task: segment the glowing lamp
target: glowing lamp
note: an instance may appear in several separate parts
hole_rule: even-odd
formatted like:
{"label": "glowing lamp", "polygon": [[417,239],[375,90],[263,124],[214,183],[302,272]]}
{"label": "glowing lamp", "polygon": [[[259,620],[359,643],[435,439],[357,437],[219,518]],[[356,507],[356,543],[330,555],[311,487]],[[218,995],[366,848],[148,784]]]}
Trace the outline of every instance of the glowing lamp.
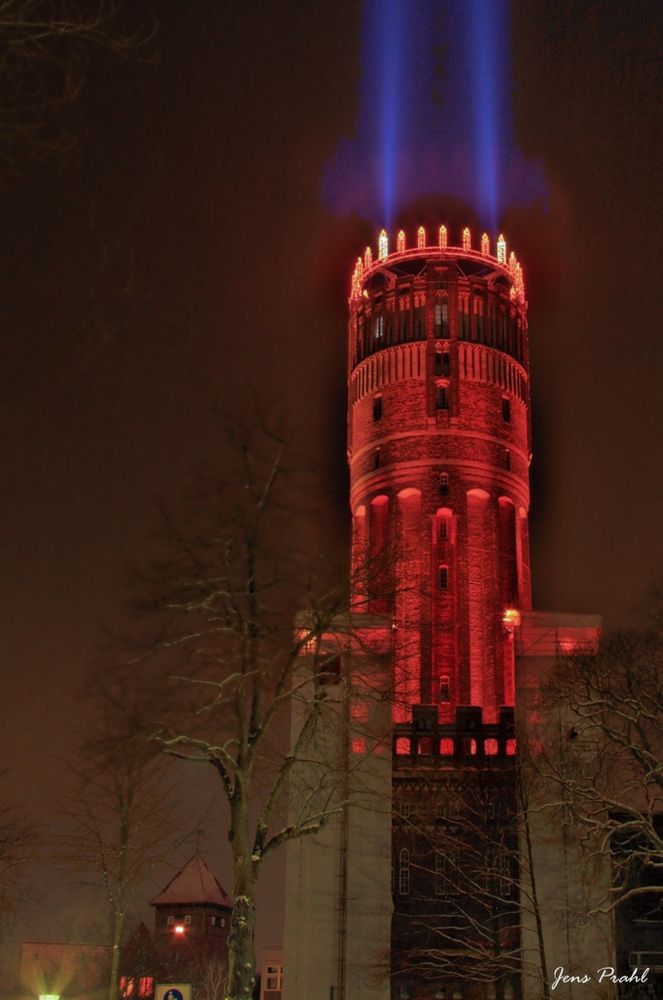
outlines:
{"label": "glowing lamp", "polygon": [[439,247],[442,249],[446,249],[448,239],[446,226],[441,225],[439,229]]}
{"label": "glowing lamp", "polygon": [[469,227],[465,227],[462,234],[462,250],[467,251],[471,249],[471,235]]}
{"label": "glowing lamp", "polygon": [[388,236],[386,230],[382,229],[379,235],[378,244],[378,259],[385,259],[388,255]]}
{"label": "glowing lamp", "polygon": [[369,268],[372,264],[372,251],[370,247],[371,246],[367,246],[364,253],[364,267]]}
{"label": "glowing lamp", "polygon": [[174,926],[173,931],[174,934],[180,936],[184,935],[185,931],[185,929],[184,925],[179,924]]}
{"label": "glowing lamp", "polygon": [[426,236],[425,229],[423,226],[419,226],[417,233],[417,248],[420,249],[424,248],[426,244]]}
{"label": "glowing lamp", "polygon": [[518,609],[513,608],[509,608],[504,611],[503,618],[504,624],[511,627],[514,627],[520,624],[521,615]]}
{"label": "glowing lamp", "polygon": [[507,256],[507,252],[506,243],[504,236],[500,234],[497,241],[497,259],[501,264],[506,265]]}
{"label": "glowing lamp", "polygon": [[481,253],[484,255],[489,255],[490,251],[490,245],[488,233],[484,232],[481,238]]}
{"label": "glowing lamp", "polygon": [[351,296],[354,298],[360,296],[361,292],[361,280],[363,269],[361,256],[357,259],[352,277],[351,288]]}
{"label": "glowing lamp", "polygon": [[39,994],[39,1000],[60,1000],[60,994]]}
{"label": "glowing lamp", "polygon": [[406,247],[405,240],[405,234],[403,230],[400,230],[397,236],[397,252],[404,252]]}

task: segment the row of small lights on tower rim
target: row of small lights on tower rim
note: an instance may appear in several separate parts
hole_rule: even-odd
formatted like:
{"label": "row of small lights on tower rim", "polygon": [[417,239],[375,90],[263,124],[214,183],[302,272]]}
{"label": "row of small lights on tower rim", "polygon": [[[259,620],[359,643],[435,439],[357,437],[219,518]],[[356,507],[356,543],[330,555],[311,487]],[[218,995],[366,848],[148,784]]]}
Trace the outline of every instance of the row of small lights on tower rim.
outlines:
{"label": "row of small lights on tower rim", "polygon": [[[480,254],[486,257],[491,257],[504,267],[508,267],[512,274],[514,284],[512,290],[513,297],[524,302],[524,283],[522,269],[513,250],[507,257],[507,245],[503,233],[499,235],[496,242],[495,255],[491,255],[490,239],[488,233],[484,232],[481,237]],[[460,247],[451,247],[448,242],[448,230],[444,224],[439,227],[437,244],[428,244],[426,230],[422,224],[417,231],[416,250],[457,251],[472,253],[472,241],[470,227],[463,228]],[[361,283],[363,275],[374,265],[373,251],[371,247],[367,246],[362,257],[357,258],[352,278],[351,294],[353,298],[361,295]],[[407,251],[405,232],[401,229],[397,235],[395,254],[389,254],[389,236],[384,228],[379,232],[377,262]]]}

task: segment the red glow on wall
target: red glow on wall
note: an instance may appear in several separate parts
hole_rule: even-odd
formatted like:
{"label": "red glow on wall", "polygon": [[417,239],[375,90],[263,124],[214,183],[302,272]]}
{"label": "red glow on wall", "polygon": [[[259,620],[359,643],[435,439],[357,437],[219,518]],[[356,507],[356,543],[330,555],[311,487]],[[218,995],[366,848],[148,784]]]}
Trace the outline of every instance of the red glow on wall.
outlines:
{"label": "red glow on wall", "polygon": [[353,577],[359,581],[366,566],[365,583],[354,585],[355,602],[392,625],[393,721],[408,724],[415,704],[437,705],[439,722],[452,722],[459,706],[480,706],[485,723],[498,723],[500,708],[515,703],[514,630],[518,628],[520,611],[530,608],[529,548],[527,526],[529,499],[529,384],[526,307],[522,269],[513,251],[508,255],[505,237],[480,236],[480,249],[473,249],[470,229],[451,234],[442,226],[430,232],[421,227],[410,235],[381,233],[376,246],[355,264],[350,304],[349,453],[353,518]]}

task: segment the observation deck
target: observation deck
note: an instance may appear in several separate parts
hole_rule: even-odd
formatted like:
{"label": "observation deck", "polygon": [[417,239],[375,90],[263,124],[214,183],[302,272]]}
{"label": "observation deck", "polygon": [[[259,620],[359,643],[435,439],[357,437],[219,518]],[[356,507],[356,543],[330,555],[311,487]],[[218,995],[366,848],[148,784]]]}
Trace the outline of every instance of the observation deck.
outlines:
{"label": "observation deck", "polygon": [[371,247],[367,246],[363,255],[357,258],[351,281],[350,305],[366,293],[366,286],[375,275],[386,269],[398,274],[414,273],[413,267],[422,257],[429,261],[455,262],[466,269],[467,277],[474,276],[496,280],[501,277],[507,281],[510,291],[510,298],[526,307],[524,280],[522,268],[514,252],[507,254],[507,243],[502,233],[498,236],[493,255],[488,234],[484,232],[481,237],[479,250],[473,249],[471,232],[467,226],[462,232],[461,245],[456,246],[448,244],[448,229],[443,225],[438,228],[437,243],[429,243],[424,226],[419,227],[415,246],[407,249],[404,229],[397,234],[396,251],[389,252],[389,237],[385,229],[381,230],[378,239],[377,254],[375,258]]}

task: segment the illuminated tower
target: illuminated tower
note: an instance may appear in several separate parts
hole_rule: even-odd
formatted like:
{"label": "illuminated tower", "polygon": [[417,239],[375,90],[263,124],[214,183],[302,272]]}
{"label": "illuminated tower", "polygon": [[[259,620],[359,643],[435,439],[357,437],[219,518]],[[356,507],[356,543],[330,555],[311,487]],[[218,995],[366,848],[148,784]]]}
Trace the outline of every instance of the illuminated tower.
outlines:
{"label": "illuminated tower", "polygon": [[[348,393],[348,452],[352,525],[352,610],[312,652],[303,650],[314,692],[324,683],[325,703],[338,698],[340,727],[325,736],[323,759],[341,761],[347,776],[321,834],[289,843],[286,887],[284,1000],[319,997],[323,1000],[539,1000],[543,966],[542,933],[549,952],[580,968],[609,935],[605,921],[580,932],[573,914],[581,910],[574,881],[580,855],[539,812],[528,816],[527,844],[523,846],[523,810],[518,795],[519,735],[536,748],[540,724],[562,724],[542,717],[537,686],[560,652],[597,642],[597,616],[532,612],[528,535],[530,430],[527,307],[521,266],[500,235],[493,248],[485,233],[475,249],[467,227],[453,243],[443,225],[433,235],[420,226],[412,247],[401,230],[391,254],[387,232],[355,262],[350,294]],[[303,766],[298,783],[291,783],[291,803],[315,785],[316,771]],[[332,686],[326,661],[339,665]],[[535,868],[537,905],[531,904]]]}
{"label": "illuminated tower", "polygon": [[472,249],[469,229],[463,231],[461,245],[449,246],[445,226],[430,240],[421,226],[415,246],[408,250],[403,232],[398,235],[396,252],[388,253],[387,233],[381,232],[376,260],[369,249],[357,262],[351,285],[350,313],[348,433],[356,606],[394,618],[394,722],[408,722],[414,705],[436,705],[440,722],[451,722],[459,705],[481,708],[484,722],[497,723],[501,706],[514,706],[513,620],[531,604],[527,519],[529,503],[530,417],[526,305],[521,267],[500,236],[493,255],[484,234],[480,250]]}

